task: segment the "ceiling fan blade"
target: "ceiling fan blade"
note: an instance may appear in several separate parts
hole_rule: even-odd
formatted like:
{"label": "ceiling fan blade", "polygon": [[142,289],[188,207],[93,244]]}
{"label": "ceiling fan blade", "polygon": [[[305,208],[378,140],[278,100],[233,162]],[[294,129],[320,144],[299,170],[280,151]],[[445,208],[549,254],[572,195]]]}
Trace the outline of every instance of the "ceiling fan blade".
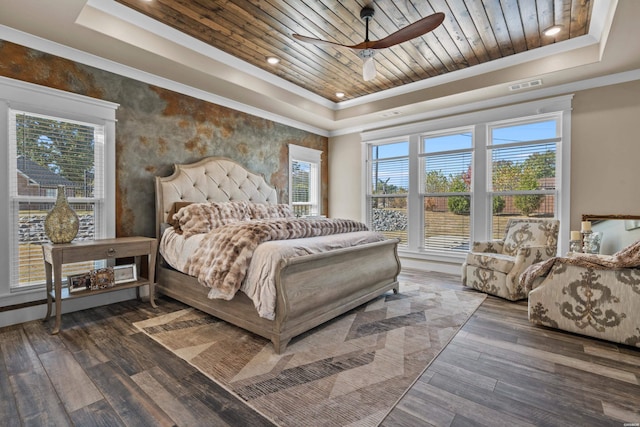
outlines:
{"label": "ceiling fan blade", "polygon": [[292,37],[300,41],[313,44],[320,45],[330,45],[344,47],[349,47],[347,46],[333,42],[314,38],[300,35],[298,34],[292,34]]}
{"label": "ceiling fan blade", "polygon": [[319,45],[326,45],[342,47],[352,49],[359,50],[368,48],[371,44],[376,42],[362,42],[358,44],[354,45],[346,45],[334,42],[318,39],[297,34],[293,33],[291,36],[299,41]]}
{"label": "ceiling fan blade", "polygon": [[423,35],[434,30],[436,28],[444,22],[445,15],[441,11],[421,19],[377,41],[369,42],[367,48],[378,49],[387,48]]}

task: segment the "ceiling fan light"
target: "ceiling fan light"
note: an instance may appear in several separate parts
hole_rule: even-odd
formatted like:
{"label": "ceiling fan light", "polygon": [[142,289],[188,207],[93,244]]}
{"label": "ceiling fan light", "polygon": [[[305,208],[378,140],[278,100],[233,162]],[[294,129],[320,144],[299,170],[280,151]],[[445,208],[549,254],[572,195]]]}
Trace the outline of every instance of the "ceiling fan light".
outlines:
{"label": "ceiling fan light", "polygon": [[364,61],[363,66],[363,78],[366,82],[367,81],[373,80],[376,76],[377,72],[376,71],[375,63],[373,59],[373,57],[369,57]]}
{"label": "ceiling fan light", "polygon": [[376,74],[375,62],[372,60],[375,54],[375,50],[371,49],[365,49],[358,51],[357,55],[363,60],[363,78],[365,81],[369,81],[375,78]]}

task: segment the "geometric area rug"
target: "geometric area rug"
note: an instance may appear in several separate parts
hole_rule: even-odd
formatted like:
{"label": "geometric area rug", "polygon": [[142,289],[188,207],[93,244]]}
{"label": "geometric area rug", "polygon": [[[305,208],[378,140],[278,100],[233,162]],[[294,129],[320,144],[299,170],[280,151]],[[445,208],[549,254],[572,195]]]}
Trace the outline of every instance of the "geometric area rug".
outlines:
{"label": "geometric area rug", "polygon": [[194,309],[189,308],[135,323],[136,327],[247,403],[251,407],[280,426],[377,426],[486,298],[484,294],[460,291],[432,284],[400,283],[400,292],[396,294],[389,292],[291,340],[282,354],[276,355],[270,341]]}

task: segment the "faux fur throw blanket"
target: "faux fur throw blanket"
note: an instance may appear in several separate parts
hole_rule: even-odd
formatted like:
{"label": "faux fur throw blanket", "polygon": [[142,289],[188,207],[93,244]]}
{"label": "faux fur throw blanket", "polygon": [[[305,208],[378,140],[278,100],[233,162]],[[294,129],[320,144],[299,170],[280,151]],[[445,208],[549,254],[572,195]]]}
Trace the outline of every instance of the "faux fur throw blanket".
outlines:
{"label": "faux fur throw blanket", "polygon": [[252,256],[255,249],[260,243],[273,240],[293,239],[367,230],[366,224],[350,220],[318,218],[309,219],[288,218],[284,219],[270,219],[231,223],[208,232],[190,258],[188,264],[188,274],[198,278],[200,283],[211,288],[208,297],[229,300],[233,298],[246,274]]}
{"label": "faux fur throw blanket", "polygon": [[531,290],[535,279],[548,274],[556,263],[566,264],[579,266],[587,268],[600,269],[633,268],[640,267],[640,240],[626,247],[612,255],[606,255],[575,253],[567,257],[554,257],[547,260],[530,266],[524,271],[520,277],[520,284],[527,292]]}

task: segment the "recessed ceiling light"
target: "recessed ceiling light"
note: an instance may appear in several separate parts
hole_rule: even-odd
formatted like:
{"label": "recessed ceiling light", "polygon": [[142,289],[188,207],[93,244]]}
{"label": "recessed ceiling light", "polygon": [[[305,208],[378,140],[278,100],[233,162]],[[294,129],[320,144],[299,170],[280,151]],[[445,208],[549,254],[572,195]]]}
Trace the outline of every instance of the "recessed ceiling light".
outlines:
{"label": "recessed ceiling light", "polygon": [[278,64],[280,60],[278,59],[280,58],[272,57],[267,57],[267,62],[272,65]]}
{"label": "recessed ceiling light", "polygon": [[345,95],[345,93],[341,92],[336,92],[335,94],[337,98],[343,98]]}
{"label": "recessed ceiling light", "polygon": [[544,30],[543,33],[546,36],[552,36],[558,34],[562,29],[563,28],[562,25],[554,25]]}

